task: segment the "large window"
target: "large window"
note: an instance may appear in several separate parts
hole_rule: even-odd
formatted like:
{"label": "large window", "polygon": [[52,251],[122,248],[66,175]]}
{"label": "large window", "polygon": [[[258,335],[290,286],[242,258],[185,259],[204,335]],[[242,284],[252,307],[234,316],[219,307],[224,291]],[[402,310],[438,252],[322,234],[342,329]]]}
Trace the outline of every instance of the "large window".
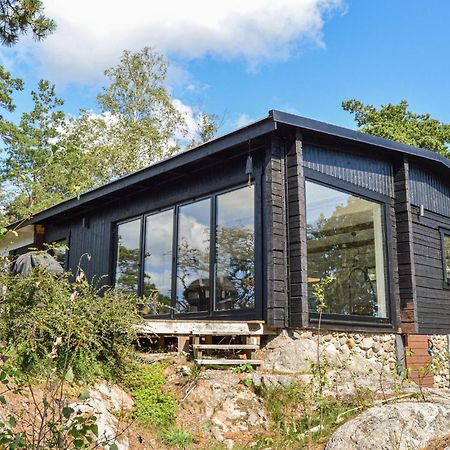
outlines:
{"label": "large window", "polygon": [[116,266],[116,289],[130,293],[136,293],[138,288],[139,278],[140,256],[140,241],[141,219],[137,219],[118,225],[117,231],[117,243]]}
{"label": "large window", "polygon": [[176,307],[177,312],[187,312],[208,311],[210,298],[209,274],[210,260],[210,226],[211,214],[210,207],[211,203],[210,198],[180,207],[178,214],[178,237],[177,260],[177,284]]}
{"label": "large window", "polygon": [[[116,272],[116,289],[142,294],[149,301],[143,301],[142,313],[146,315],[176,313],[221,313],[225,311],[248,310],[255,308],[255,277],[254,188],[246,186],[232,191],[212,195],[204,199],[177,206],[171,209],[144,216],[117,225]],[[144,228],[144,237],[140,236]]]}
{"label": "large window", "polygon": [[306,187],[307,244],[308,295],[310,310],[333,314],[384,318],[388,317],[386,286],[385,243],[383,222],[384,212],[382,204],[372,201],[307,180]]}
{"label": "large window", "polygon": [[253,308],[255,299],[254,290],[254,223],[253,186],[223,194],[217,197],[216,246],[216,270],[215,285],[216,293],[215,310],[236,310]]}
{"label": "large window", "polygon": [[148,309],[147,314],[162,314],[170,312],[172,286],[172,260],[173,220],[174,214],[173,209],[150,215],[146,217],[145,233],[144,274],[143,284],[144,283],[143,293],[145,297],[152,300],[147,306]]}
{"label": "large window", "polygon": [[444,285],[446,288],[450,288],[450,230],[442,230],[441,234],[442,242],[443,265],[444,275]]}

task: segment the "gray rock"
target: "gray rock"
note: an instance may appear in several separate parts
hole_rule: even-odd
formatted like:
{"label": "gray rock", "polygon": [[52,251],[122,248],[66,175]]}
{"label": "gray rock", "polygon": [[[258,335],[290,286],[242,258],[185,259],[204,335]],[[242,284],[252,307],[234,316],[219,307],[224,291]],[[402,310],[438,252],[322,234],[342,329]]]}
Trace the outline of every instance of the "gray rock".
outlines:
{"label": "gray rock", "polygon": [[277,372],[286,373],[296,373],[309,372],[311,367],[311,363],[317,359],[317,340],[301,338],[292,338],[286,335],[279,335],[266,346],[266,352],[264,360],[264,369]]}
{"label": "gray rock", "polygon": [[326,446],[325,450],[389,450],[393,449],[404,450],[417,450],[427,446],[429,442],[438,437],[448,435],[450,428],[450,405],[445,404],[409,402],[373,407],[340,427],[332,436]]}
{"label": "gray rock", "polygon": [[83,403],[74,404],[70,405],[77,411],[84,414],[93,414],[97,418],[96,423],[98,427],[98,441],[100,444],[107,441],[109,445],[114,442],[119,450],[128,450],[129,446],[128,438],[123,431],[118,419],[114,413],[121,411],[130,411],[133,406],[133,401],[130,396],[119,387],[105,383],[98,383],[88,390],[90,395],[88,400]]}
{"label": "gray rock", "polygon": [[239,375],[229,372],[212,370],[206,372],[196,387],[185,400],[182,404],[183,413],[191,417],[198,417],[198,431],[204,433],[231,448],[233,436],[241,436],[246,433],[250,436],[268,429],[268,419],[261,399],[250,389],[244,386]]}

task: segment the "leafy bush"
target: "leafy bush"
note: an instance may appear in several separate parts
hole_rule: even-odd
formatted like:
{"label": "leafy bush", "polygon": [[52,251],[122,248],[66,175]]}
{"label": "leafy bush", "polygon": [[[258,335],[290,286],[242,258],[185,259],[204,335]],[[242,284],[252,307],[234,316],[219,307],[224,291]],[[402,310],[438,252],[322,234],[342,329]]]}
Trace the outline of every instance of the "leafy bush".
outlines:
{"label": "leafy bush", "polygon": [[144,424],[155,425],[165,428],[173,424],[177,408],[177,403],[176,399],[172,394],[162,391],[161,389],[165,382],[163,371],[168,365],[164,363],[157,363],[145,365],[137,365],[130,367],[128,373],[124,376],[123,383],[130,391],[135,403],[133,413],[133,418]]}
{"label": "leafy bush", "polygon": [[76,283],[70,283],[68,275],[54,276],[36,268],[29,277],[11,276],[5,271],[0,272],[0,285],[4,288],[0,298],[0,341],[7,348],[13,362],[25,373],[35,375],[42,375],[54,368],[61,371],[70,366],[69,376],[78,380],[88,380],[97,376],[108,378],[117,375],[127,361],[132,344],[136,337],[136,326],[143,320],[136,314],[136,298],[129,295],[119,295],[108,289],[99,296],[97,291],[85,280],[82,273],[78,274]]}

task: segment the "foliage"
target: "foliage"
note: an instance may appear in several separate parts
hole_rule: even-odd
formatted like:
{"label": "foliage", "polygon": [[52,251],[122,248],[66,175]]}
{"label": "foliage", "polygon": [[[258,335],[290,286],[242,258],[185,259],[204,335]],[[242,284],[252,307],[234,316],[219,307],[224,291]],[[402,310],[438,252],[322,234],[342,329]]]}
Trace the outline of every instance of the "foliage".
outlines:
{"label": "foliage", "polygon": [[71,161],[72,154],[61,144],[60,133],[65,123],[65,115],[61,108],[63,104],[62,100],[56,96],[55,87],[48,82],[41,80],[38,85],[38,90],[31,93],[34,106],[30,112],[23,113],[18,125],[4,121],[2,136],[5,148],[5,156],[1,166],[1,174],[3,185],[7,187],[5,201],[7,205],[6,214],[12,220],[26,217],[31,213],[45,208],[62,200],[76,190],[75,184],[83,172],[83,167],[74,167],[80,160],[76,157]]}
{"label": "foliage", "polygon": [[249,363],[244,363],[237,366],[235,367],[231,370],[235,373],[250,373],[255,371],[254,367]]}
{"label": "foliage", "polygon": [[431,114],[416,114],[409,110],[409,105],[407,101],[403,100],[398,104],[391,104],[383,105],[378,109],[372,105],[366,105],[357,100],[353,99],[342,102],[343,109],[355,115],[355,120],[361,131],[375,135],[434,151],[450,158],[450,151],[448,146],[450,142],[450,124],[443,123],[431,117]]}
{"label": "foliage", "polygon": [[[148,47],[139,52],[124,51],[118,65],[108,69],[105,73],[110,82],[98,97],[98,105],[103,113],[97,114],[87,111],[81,111],[79,117],[67,117],[63,111],[63,100],[56,95],[55,85],[41,79],[36,90],[31,93],[33,107],[31,111],[23,113],[18,124],[0,118],[0,134],[5,151],[5,158],[1,161],[0,179],[2,195],[0,201],[7,214],[3,221],[10,222],[24,218],[43,209],[167,157],[178,151],[186,140],[188,129],[184,113],[180,112],[165,86],[165,81],[168,63],[162,55]],[[0,69],[0,105],[10,111],[14,109],[12,95],[15,91],[24,89],[22,81],[14,78],[8,71]],[[197,113],[197,136],[190,144],[198,144],[212,137],[216,129],[214,118],[204,113]]]}
{"label": "foliage", "polygon": [[21,370],[30,375],[40,375],[48,373],[48,369],[55,369],[59,374],[64,371],[68,360],[71,359],[70,376],[78,380],[102,376],[108,378],[115,377],[127,362],[131,345],[136,336],[136,325],[141,324],[141,319],[136,313],[136,297],[129,295],[119,295],[108,289],[99,297],[96,290],[84,279],[83,272],[78,275],[76,284],[70,283],[68,275],[54,276],[36,268],[30,277],[14,277],[3,271],[0,275],[0,284],[4,287],[1,299],[0,326],[0,339],[9,350],[10,355]]}
{"label": "foliage", "polygon": [[287,387],[279,386],[268,388],[260,388],[259,393],[264,400],[272,421],[274,432],[274,441],[279,444],[281,448],[302,448],[312,441],[325,440],[337,428],[337,419],[343,412],[347,412],[358,400],[356,399],[345,401],[330,397],[323,397],[321,411],[318,407],[314,392],[309,385],[304,386],[294,383]]}
{"label": "foliage", "polygon": [[14,92],[23,90],[24,86],[22,80],[18,78],[14,78],[3,66],[0,66],[0,107],[5,109],[10,112],[12,112],[15,110],[15,106],[13,102],[12,96]]}
{"label": "foliage", "polygon": [[[65,368],[61,372],[49,371],[43,387],[38,390],[30,382],[28,377],[5,363],[0,363],[0,377],[2,388],[0,395],[0,401],[8,413],[7,420],[0,421],[0,442],[1,448],[11,450],[21,448],[33,450],[58,449],[62,450],[73,449],[92,449],[101,446],[110,450],[117,448],[113,438],[99,435],[99,431],[96,416],[92,413],[83,413],[82,410],[89,398],[87,391],[81,394],[77,405],[70,403],[66,388],[68,374],[74,354],[67,360]],[[22,401],[14,403],[10,402],[15,396],[29,399],[27,403]]]}
{"label": "foliage", "polygon": [[163,431],[162,438],[163,443],[172,448],[177,448],[186,449],[194,443],[194,439],[192,435],[189,431],[178,428],[175,429]]}
{"label": "foliage", "polygon": [[144,424],[158,426],[164,429],[173,424],[177,407],[176,398],[171,394],[167,392],[163,392],[161,389],[165,383],[165,379],[163,372],[167,365],[165,362],[145,365],[136,365],[129,367],[127,372],[123,378],[123,384],[130,390],[135,404],[133,412],[133,418]]}
{"label": "foliage", "polygon": [[55,22],[51,19],[45,16],[43,12],[43,4],[42,0],[0,0],[0,40],[3,45],[12,45],[16,43],[20,34],[26,34],[29,30],[37,41],[44,38],[55,30],[56,26]]}

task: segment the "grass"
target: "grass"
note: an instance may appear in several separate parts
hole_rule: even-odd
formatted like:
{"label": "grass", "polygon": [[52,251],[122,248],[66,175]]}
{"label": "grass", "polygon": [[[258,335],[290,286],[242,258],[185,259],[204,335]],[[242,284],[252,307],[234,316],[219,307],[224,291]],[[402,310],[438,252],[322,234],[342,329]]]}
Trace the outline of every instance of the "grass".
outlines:
{"label": "grass", "polygon": [[[271,420],[272,436],[268,439],[273,440],[272,447],[277,449],[304,448],[326,441],[340,424],[335,423],[338,416],[360,404],[358,398],[346,401],[330,397],[318,398],[310,386],[295,383],[287,387],[279,386],[268,389],[257,388],[257,392],[263,399]],[[267,445],[267,436],[261,444],[261,448]],[[352,418],[352,413],[345,415],[345,419]],[[257,444],[255,448],[259,448]]]}
{"label": "grass", "polygon": [[189,448],[194,442],[193,435],[188,431],[180,428],[176,428],[171,430],[167,430],[163,432],[161,437],[164,444],[170,447],[176,448],[185,449]]}

